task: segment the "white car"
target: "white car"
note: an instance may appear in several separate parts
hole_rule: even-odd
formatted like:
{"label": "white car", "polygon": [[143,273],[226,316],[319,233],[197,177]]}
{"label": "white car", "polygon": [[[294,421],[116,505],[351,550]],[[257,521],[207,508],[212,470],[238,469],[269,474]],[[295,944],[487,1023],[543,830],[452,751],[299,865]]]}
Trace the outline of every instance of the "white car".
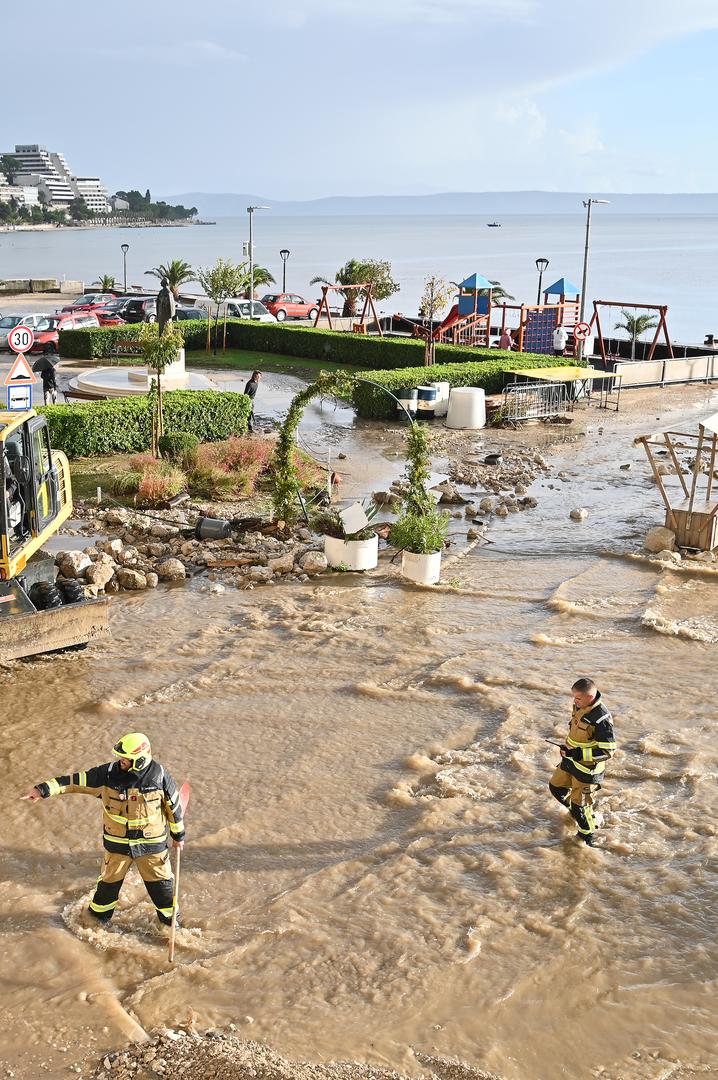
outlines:
{"label": "white car", "polygon": [[255,321],[276,323],[276,319],[260,301],[254,300],[252,303],[252,312],[250,316],[250,300],[243,298],[238,298],[227,301],[227,315],[231,318],[238,318],[247,319],[251,318]]}
{"label": "white car", "polygon": [[47,314],[39,313],[34,313],[30,314],[9,314],[0,318],[0,350],[4,350],[9,351],[8,340],[8,336],[11,330],[16,326],[21,324],[27,326],[34,331],[40,324],[45,322],[48,318]]}

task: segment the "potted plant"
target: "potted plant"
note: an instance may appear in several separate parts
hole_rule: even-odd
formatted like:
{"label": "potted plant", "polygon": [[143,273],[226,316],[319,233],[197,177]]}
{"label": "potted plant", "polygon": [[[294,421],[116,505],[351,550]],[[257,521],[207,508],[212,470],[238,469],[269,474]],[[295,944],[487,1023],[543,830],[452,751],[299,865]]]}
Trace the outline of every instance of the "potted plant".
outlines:
{"label": "potted plant", "polygon": [[378,561],[378,536],[370,523],[379,510],[374,504],[366,504],[356,503],[342,511],[329,511],[319,516],[315,521],[315,530],[324,534],[324,551],[330,567],[356,571],[362,571],[376,568]]}
{"label": "potted plant", "polygon": [[408,434],[408,447],[407,485],[402,514],[392,526],[389,535],[389,542],[402,552],[402,574],[409,579],[420,584],[434,584],[440,580],[441,554],[448,529],[449,516],[436,508],[434,500],[426,488],[430,466],[428,434],[425,429],[413,423]]}

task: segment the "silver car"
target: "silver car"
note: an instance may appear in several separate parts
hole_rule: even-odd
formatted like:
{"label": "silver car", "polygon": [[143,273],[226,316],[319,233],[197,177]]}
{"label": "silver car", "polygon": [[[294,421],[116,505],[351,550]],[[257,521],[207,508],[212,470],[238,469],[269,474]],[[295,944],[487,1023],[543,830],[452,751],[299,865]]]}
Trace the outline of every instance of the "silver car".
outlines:
{"label": "silver car", "polygon": [[32,313],[30,314],[9,314],[0,318],[0,350],[9,351],[8,340],[8,336],[11,330],[16,326],[22,324],[27,326],[34,331],[40,323],[44,322],[47,318],[47,314],[39,313]]}

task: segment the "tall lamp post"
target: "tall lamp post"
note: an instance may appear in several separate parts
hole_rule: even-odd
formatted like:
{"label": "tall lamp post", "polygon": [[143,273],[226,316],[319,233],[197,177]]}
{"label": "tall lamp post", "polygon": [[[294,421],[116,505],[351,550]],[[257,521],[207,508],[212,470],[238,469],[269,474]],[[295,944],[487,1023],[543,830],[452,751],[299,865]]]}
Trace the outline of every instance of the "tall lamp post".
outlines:
{"label": "tall lamp post", "polygon": [[282,293],[286,292],[286,264],[288,259],[290,255],[290,251],[287,249],[282,249],[279,253],[282,259],[283,263]]}
{"label": "tall lamp post", "polygon": [[539,274],[537,294],[536,304],[539,306],[541,302],[542,281],[543,275],[549,264],[549,260],[544,257],[535,259],[535,264]]}
{"label": "tall lamp post", "polygon": [[123,268],[124,288],[124,292],[127,293],[127,254],[129,250],[129,244],[123,243],[121,246],[121,250],[123,254]]}
{"label": "tall lamp post", "polygon": [[249,248],[250,270],[250,319],[254,316],[253,300],[254,286],[254,257],[253,234],[253,215],[254,211],[259,210],[271,209],[271,207],[263,205],[252,205],[247,207],[247,211],[249,216]]}
{"label": "tall lamp post", "polygon": [[[587,211],[582,284],[579,317],[579,322],[584,322],[588,267],[590,240],[590,235],[592,208],[593,204],[609,204],[610,200],[590,198],[583,200],[583,205]],[[580,362],[583,358],[584,342],[580,341],[578,344],[578,358]]]}

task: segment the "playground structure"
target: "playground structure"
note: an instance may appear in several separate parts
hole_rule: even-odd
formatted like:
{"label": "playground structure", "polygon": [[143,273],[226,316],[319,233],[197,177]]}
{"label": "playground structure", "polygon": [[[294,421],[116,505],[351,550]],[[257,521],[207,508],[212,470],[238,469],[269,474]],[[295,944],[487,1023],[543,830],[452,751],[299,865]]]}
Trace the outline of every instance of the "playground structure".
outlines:
{"label": "playground structure", "polygon": [[[442,322],[433,331],[433,340],[438,343],[489,347],[490,343],[493,283],[480,274],[474,273],[460,283],[457,301]],[[419,330],[419,336],[423,336]]]}
{"label": "playground structure", "polygon": [[[506,303],[494,306],[502,310],[501,327],[502,336],[509,328],[516,351],[545,354],[551,354],[553,350],[553,334],[560,325],[571,335],[579,319],[580,305],[580,291],[567,279],[563,277],[544,290],[544,304],[534,305]],[[518,327],[509,327],[514,318],[508,312],[518,312]],[[571,348],[571,356],[576,354],[576,342]],[[559,298],[553,302],[548,299],[554,296]]]}
{"label": "playground structure", "polygon": [[322,298],[313,324],[316,328],[324,311],[328,321],[329,329],[333,329],[332,316],[328,301],[328,293],[332,291],[344,293],[350,290],[365,290],[363,307],[358,321],[352,321],[352,332],[366,334],[367,330],[366,316],[369,310],[371,311],[379,336],[383,338],[383,332],[378,314],[376,310],[372,293],[372,281],[359,284],[351,285],[322,285]]}
{"label": "playground structure", "polygon": [[[666,508],[665,526],[675,532],[677,546],[711,552],[718,546],[718,499],[712,497],[718,451],[718,412],[698,423],[698,434],[670,430],[657,434],[640,436],[633,441],[643,446]],[[660,448],[659,452],[668,454],[672,463],[672,471],[678,478],[681,488],[677,493],[666,488],[666,471],[656,464],[653,448]],[[684,469],[677,451],[689,452],[693,455]],[[692,476],[689,488],[685,476]],[[706,467],[703,456],[708,458]]]}
{"label": "playground structure", "polygon": [[[662,331],[668,351],[669,358],[673,359],[674,355],[668,331],[666,318],[668,309],[667,305],[628,303],[600,300],[595,300],[593,304],[594,311],[590,326],[597,336],[598,349],[604,364],[610,359],[623,359],[620,355],[616,356],[606,349],[607,338],[604,334],[600,314],[600,308],[606,308],[610,310],[616,308],[622,311],[640,310],[658,312],[658,319],[654,336],[647,353],[643,358],[647,362],[652,360]],[[609,346],[611,335],[608,336]]]}

